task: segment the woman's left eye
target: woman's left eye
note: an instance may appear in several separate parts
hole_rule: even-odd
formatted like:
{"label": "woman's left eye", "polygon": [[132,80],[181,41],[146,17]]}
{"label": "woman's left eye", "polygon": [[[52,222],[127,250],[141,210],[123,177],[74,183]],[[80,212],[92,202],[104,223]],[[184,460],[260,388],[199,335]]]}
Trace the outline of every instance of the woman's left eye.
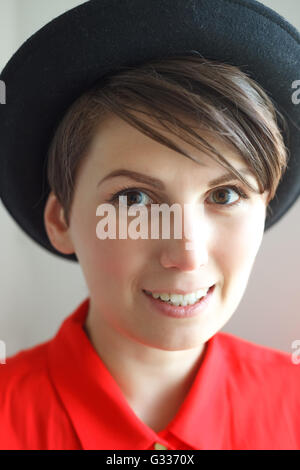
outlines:
{"label": "woman's left eye", "polygon": [[[228,208],[239,205],[242,201],[242,199],[249,199],[249,196],[238,186],[226,186],[228,187],[218,188],[212,191],[211,195],[215,194],[220,195],[220,198],[216,198],[222,203],[220,204],[216,204],[221,206],[230,207]],[[230,191],[228,194],[228,190],[234,192],[239,196],[235,201],[231,202]],[[229,198],[231,203],[229,204],[225,203],[228,201],[228,195],[229,193]]]}

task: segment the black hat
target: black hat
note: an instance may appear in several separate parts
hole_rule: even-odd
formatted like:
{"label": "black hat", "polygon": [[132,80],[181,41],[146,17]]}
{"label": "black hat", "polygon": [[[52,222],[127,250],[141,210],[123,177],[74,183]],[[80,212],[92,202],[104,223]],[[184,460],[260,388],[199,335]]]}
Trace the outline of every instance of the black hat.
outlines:
{"label": "black hat", "polygon": [[265,90],[287,121],[288,135],[282,130],[283,136],[290,155],[287,169],[270,204],[272,215],[266,215],[265,231],[279,220],[295,202],[300,191],[300,33],[281,16],[269,8],[254,0],[90,0],[57,17],[34,34],[19,48],[6,65],[0,76],[6,87],[6,103],[0,105],[0,196],[5,207],[20,226],[32,239],[51,252],[67,259],[78,261],[75,254],[67,255],[59,252],[50,244],[44,224],[44,208],[50,191],[46,174],[46,154],[55,129],[71,104],[85,91],[106,74],[117,70],[121,66],[138,64],[148,60],[185,54],[196,50],[205,58],[225,62],[240,67]]}

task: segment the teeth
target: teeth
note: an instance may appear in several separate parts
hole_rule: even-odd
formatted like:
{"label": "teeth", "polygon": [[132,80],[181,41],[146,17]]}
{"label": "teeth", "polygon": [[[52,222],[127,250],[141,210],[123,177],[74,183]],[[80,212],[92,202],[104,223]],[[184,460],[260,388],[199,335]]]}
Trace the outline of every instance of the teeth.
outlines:
{"label": "teeth", "polygon": [[182,306],[191,305],[197,302],[200,298],[205,296],[210,288],[206,288],[208,289],[204,289],[196,291],[196,292],[185,295],[171,294],[166,293],[158,294],[153,293],[153,294],[147,291],[146,292],[152,295],[155,299],[159,298],[162,300],[177,306],[181,305]]}

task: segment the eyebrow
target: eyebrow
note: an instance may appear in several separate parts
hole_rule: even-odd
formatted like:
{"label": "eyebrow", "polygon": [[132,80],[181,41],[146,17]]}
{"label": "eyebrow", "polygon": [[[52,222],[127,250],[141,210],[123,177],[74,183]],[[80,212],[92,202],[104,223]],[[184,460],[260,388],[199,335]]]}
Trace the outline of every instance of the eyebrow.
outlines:
{"label": "eyebrow", "polygon": [[[118,169],[113,171],[108,174],[97,183],[97,187],[105,181],[109,179],[121,176],[127,177],[135,181],[146,184],[150,185],[159,190],[164,191],[166,190],[165,184],[161,180],[139,172],[125,169]],[[230,173],[226,173],[212,180],[208,183],[208,187],[212,187],[216,185],[224,183],[235,180],[239,180],[236,176]],[[239,169],[238,171],[244,175],[254,176],[252,172],[248,169]]]}

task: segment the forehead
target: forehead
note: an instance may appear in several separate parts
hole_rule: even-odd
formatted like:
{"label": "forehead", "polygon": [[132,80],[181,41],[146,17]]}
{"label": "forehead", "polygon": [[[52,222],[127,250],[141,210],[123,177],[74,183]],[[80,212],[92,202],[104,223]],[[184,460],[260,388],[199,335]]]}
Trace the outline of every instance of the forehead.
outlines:
{"label": "forehead", "polygon": [[[170,141],[178,147],[178,151],[168,147],[165,143],[159,142],[149,135],[145,135],[142,131],[118,116],[111,113],[101,122],[94,135],[91,146],[90,155],[96,162],[101,158],[101,167],[118,168],[122,165],[145,165],[150,169],[158,165],[161,170],[179,165],[183,169],[189,169],[195,165],[202,167],[222,167],[219,163],[210,158],[210,150],[202,147],[202,142],[197,137],[185,136],[182,130],[176,129],[178,136],[153,119],[148,116],[142,115],[135,112],[135,116],[157,133]],[[195,122],[184,120],[184,123],[216,149],[234,167],[247,167],[243,157],[231,143],[222,139],[213,132],[196,126]],[[196,148],[190,143],[186,142],[184,138],[192,139],[201,149]],[[181,154],[180,149],[193,158],[187,158]],[[208,145],[203,142],[204,147]]]}
{"label": "forehead", "polygon": [[[190,194],[194,189],[198,191],[199,187],[209,189],[214,186],[225,184],[238,179],[235,175],[217,161],[215,156],[211,158],[208,151],[204,148],[199,149],[181,138],[182,134],[177,135],[165,128],[160,123],[143,115],[142,120],[152,129],[168,139],[192,158],[190,158],[160,142],[136,128],[132,124],[117,116],[112,114],[99,124],[92,141],[88,152],[77,174],[76,185],[82,186],[84,193],[89,188],[94,188],[95,192],[110,187],[112,183],[120,183],[120,178],[147,184],[163,192],[175,189]],[[255,190],[259,192],[259,182],[252,168],[250,168],[234,146],[229,142],[225,141],[207,130],[199,130],[194,122],[188,123],[196,133],[208,141],[230,165],[240,172]],[[120,170],[139,173],[143,176],[136,177],[120,174]],[[195,137],[192,141],[198,143]],[[147,175],[147,180],[143,177]]]}

